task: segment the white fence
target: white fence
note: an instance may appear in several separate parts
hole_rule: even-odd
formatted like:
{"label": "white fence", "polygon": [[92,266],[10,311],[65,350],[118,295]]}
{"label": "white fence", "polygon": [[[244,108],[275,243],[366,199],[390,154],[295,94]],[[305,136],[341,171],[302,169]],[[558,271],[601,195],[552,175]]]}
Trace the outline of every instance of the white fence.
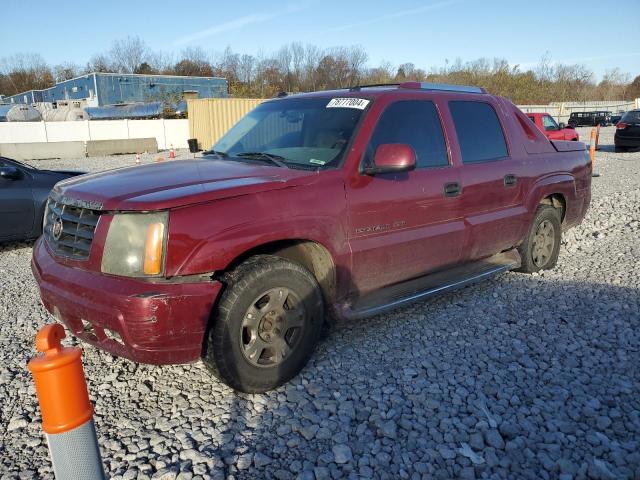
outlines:
{"label": "white fence", "polygon": [[640,98],[630,101],[600,101],[578,102],[555,102],[545,105],[518,105],[519,109],[526,113],[535,112],[544,112],[549,114],[554,117],[557,121],[567,123],[569,117],[572,112],[595,111],[609,111],[613,113],[624,112],[633,109],[640,108]]}
{"label": "white fence", "polygon": [[146,138],[156,137],[158,149],[179,148],[188,148],[187,140],[189,136],[188,119],[174,119],[170,120],[160,119],[158,120],[119,120],[85,121],[43,122],[0,122],[0,143],[66,142],[71,141],[109,140]]}

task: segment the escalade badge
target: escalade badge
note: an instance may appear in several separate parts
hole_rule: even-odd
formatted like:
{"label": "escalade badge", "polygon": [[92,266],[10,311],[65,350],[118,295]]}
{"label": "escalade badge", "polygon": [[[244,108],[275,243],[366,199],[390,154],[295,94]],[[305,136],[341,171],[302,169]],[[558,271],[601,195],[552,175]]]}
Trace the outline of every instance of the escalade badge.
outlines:
{"label": "escalade badge", "polygon": [[55,240],[59,240],[62,234],[63,230],[63,225],[62,221],[60,217],[56,217],[53,221],[52,230],[52,235]]}

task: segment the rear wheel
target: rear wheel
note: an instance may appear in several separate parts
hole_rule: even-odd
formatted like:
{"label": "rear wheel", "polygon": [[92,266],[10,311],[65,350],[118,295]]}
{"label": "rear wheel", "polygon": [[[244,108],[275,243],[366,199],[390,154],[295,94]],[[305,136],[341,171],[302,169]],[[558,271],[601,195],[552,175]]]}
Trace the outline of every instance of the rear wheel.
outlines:
{"label": "rear wheel", "polygon": [[559,253],[561,234],[560,212],[555,208],[549,205],[540,205],[536,213],[534,220],[524,241],[518,249],[521,256],[522,263],[519,271],[527,273],[530,273],[545,269],[551,269],[556,265]]}
{"label": "rear wheel", "polygon": [[311,273],[299,264],[282,258],[271,256],[255,256],[243,263],[227,276],[227,286],[222,296],[213,322],[208,331],[203,350],[203,361],[210,371],[219,379],[234,389],[248,393],[259,393],[278,387],[298,374],[310,357],[321,333],[324,316],[322,297],[318,283]]}
{"label": "rear wheel", "polygon": [[616,145],[614,148],[614,151],[617,153],[625,152],[627,151],[627,147],[619,146]]}

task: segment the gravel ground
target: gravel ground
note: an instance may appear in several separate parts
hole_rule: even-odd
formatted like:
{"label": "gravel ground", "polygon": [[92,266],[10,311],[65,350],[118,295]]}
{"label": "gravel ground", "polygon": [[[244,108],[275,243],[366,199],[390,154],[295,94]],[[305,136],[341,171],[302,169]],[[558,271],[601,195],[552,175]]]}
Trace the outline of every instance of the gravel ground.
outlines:
{"label": "gravel ground", "polygon": [[[343,478],[640,478],[640,218],[640,152],[612,153],[612,127],[603,130],[592,206],[585,222],[565,235],[557,269],[537,275],[510,274],[386,315],[339,327],[322,343],[301,375],[282,388],[264,395],[239,395],[212,379],[201,364],[165,367],[138,365],[86,347],[84,364],[96,412],[96,423],[105,467],[112,478],[271,478],[332,479]],[[2,478],[52,477],[52,472],[27,362],[34,352],[33,341],[37,328],[52,320],[39,304],[37,288],[29,269],[31,244],[17,243],[0,247],[0,399],[0,473]],[[96,170],[134,163],[131,155],[101,159],[38,162],[47,166]],[[581,137],[588,139],[588,129],[580,129]]]}

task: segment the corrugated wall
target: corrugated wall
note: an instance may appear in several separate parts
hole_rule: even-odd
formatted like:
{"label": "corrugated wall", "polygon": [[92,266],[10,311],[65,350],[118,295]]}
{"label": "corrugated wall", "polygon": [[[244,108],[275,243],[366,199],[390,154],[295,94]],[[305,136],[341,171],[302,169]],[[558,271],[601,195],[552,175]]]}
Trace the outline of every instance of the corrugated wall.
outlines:
{"label": "corrugated wall", "polygon": [[190,138],[197,138],[200,148],[205,149],[209,148],[241,118],[250,111],[265,100],[259,99],[230,98],[225,99],[208,98],[202,99],[187,100],[188,109],[189,131]]}

